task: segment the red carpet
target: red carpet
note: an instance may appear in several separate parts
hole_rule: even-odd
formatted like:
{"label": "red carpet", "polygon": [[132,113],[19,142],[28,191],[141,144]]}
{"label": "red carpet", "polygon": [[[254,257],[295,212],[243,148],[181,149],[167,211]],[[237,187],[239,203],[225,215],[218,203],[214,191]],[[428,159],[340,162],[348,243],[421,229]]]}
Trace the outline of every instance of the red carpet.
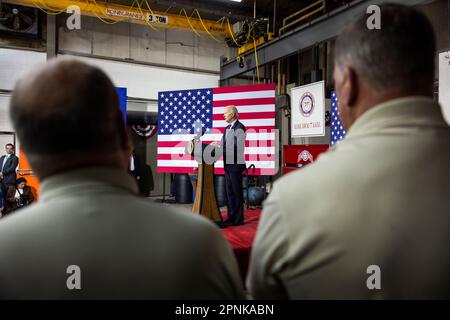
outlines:
{"label": "red carpet", "polygon": [[[246,210],[244,215],[245,219],[245,224],[240,226],[231,226],[227,228],[222,230],[224,237],[228,240],[232,247],[238,262],[242,278],[244,281],[248,270],[249,260],[253,242],[256,234],[256,230],[259,222],[261,212],[260,209],[255,209],[253,210]],[[225,220],[227,215],[226,210],[225,212],[221,212],[223,219]]]}

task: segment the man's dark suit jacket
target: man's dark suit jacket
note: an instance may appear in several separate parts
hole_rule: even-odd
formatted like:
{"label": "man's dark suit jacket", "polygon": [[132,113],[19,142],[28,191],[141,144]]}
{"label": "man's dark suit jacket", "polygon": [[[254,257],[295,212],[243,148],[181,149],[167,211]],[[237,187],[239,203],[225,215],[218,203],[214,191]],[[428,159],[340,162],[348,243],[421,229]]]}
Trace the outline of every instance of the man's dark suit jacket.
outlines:
{"label": "man's dark suit jacket", "polygon": [[[246,169],[244,153],[245,149],[246,128],[238,119],[232,127],[228,126],[224,132],[222,139],[221,147],[223,156],[224,166],[228,166],[233,165],[242,167],[242,171]],[[231,130],[227,136],[227,129]],[[227,154],[229,155],[230,159],[227,158]],[[230,154],[233,154],[232,158]]]}
{"label": "man's dark suit jacket", "polygon": [[228,214],[225,222],[231,223],[233,225],[240,225],[244,223],[244,204],[242,180],[243,180],[243,172],[246,168],[244,155],[245,147],[246,128],[242,123],[237,120],[231,128],[230,124],[226,129],[230,130],[227,135],[227,130],[225,130],[222,140],[222,149],[224,165],[227,200],[227,208]]}
{"label": "man's dark suit jacket", "polygon": [[13,154],[8,158],[2,171],[1,167],[3,163],[4,159],[5,156],[0,157],[0,169],[3,174],[3,179],[1,183],[6,186],[15,185],[16,183],[16,169],[18,165],[19,161],[19,158]]}

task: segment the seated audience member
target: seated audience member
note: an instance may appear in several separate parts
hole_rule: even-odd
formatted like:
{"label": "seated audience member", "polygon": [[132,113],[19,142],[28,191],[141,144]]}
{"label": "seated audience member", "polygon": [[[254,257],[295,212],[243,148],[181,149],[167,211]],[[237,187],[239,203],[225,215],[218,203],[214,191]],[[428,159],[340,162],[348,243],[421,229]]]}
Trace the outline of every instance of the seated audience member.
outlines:
{"label": "seated audience member", "polygon": [[215,225],[202,217],[167,206],[163,206],[137,196],[136,181],[127,173],[131,150],[130,143],[120,110],[117,93],[109,78],[99,69],[74,60],[59,58],[26,75],[16,84],[10,106],[11,119],[31,166],[41,181],[40,202],[0,221],[0,298],[23,299],[115,299],[123,298],[142,299],[243,299],[243,291],[236,262],[232,250]]}
{"label": "seated audience member", "polygon": [[35,200],[30,187],[26,185],[27,181],[25,178],[18,178],[15,186],[9,186],[5,200],[5,206],[3,214],[6,215],[16,210],[27,206]]}
{"label": "seated audience member", "polygon": [[440,106],[433,99],[433,88],[436,53],[435,37],[432,26],[426,17],[414,8],[391,4],[380,6],[382,26],[380,30],[370,30],[365,26],[368,16],[364,16],[346,28],[336,41],[334,78],[341,118],[348,132],[347,138],[329,152],[324,154],[313,164],[278,181],[265,204],[252,253],[247,283],[254,298],[326,299],[401,299],[450,298],[449,272],[450,268],[450,218],[447,200],[450,190],[450,129],[444,120]]}

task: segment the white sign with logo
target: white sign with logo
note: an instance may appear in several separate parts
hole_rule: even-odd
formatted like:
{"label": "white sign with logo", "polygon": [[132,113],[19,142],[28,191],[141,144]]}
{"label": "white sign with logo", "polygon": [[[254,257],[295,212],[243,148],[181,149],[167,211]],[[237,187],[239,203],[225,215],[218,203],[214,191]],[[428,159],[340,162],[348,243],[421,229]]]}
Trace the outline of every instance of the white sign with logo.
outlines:
{"label": "white sign with logo", "polygon": [[444,117],[449,125],[450,123],[450,51],[444,52],[439,54],[439,102],[441,105]]}
{"label": "white sign with logo", "polygon": [[291,89],[291,136],[295,138],[302,137],[310,137],[325,136],[325,82],[322,81]]}

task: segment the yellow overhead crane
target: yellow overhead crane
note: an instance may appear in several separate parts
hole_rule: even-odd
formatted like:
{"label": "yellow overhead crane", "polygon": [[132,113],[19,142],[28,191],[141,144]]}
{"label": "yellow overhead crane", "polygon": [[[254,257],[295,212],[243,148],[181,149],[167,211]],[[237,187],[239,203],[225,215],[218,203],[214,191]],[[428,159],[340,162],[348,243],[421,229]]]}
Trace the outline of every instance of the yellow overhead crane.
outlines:
{"label": "yellow overhead crane", "polygon": [[183,14],[178,15],[154,11],[150,7],[146,1],[146,5],[140,5],[140,0],[135,1],[133,6],[125,6],[93,0],[7,0],[3,2],[27,6],[36,7],[52,13],[59,12],[64,12],[69,6],[74,5],[79,7],[83,15],[91,16],[113,21],[126,21],[134,23],[148,25],[154,29],[161,28],[179,28],[192,30],[196,33],[201,32],[207,33],[211,36],[229,36],[229,32],[226,23],[207,20],[202,19],[198,11],[196,11],[198,18],[188,17],[187,12],[182,10]]}
{"label": "yellow overhead crane", "polygon": [[[199,11],[196,8],[189,17],[186,10],[182,9],[179,15],[156,11],[152,10],[147,0],[134,0],[132,5],[127,6],[92,0],[3,0],[3,2],[31,7],[36,7],[49,14],[57,14],[66,12],[69,7],[74,5],[78,7],[82,15],[96,17],[108,24],[113,24],[121,21],[145,25],[147,25],[156,31],[162,28],[179,29],[185,29],[193,31],[197,36],[201,32],[206,34],[217,42],[225,43],[224,38],[229,38],[235,40],[233,32],[228,18],[222,19],[218,22],[209,20],[202,19]],[[238,47],[238,56],[236,61],[242,64],[245,59],[243,55],[251,50],[255,51],[255,61],[257,73],[257,78],[259,83],[259,70],[258,57],[256,49],[259,45],[271,40],[274,34],[268,34],[267,39],[260,37],[255,38],[253,35],[249,34],[248,42]]]}

